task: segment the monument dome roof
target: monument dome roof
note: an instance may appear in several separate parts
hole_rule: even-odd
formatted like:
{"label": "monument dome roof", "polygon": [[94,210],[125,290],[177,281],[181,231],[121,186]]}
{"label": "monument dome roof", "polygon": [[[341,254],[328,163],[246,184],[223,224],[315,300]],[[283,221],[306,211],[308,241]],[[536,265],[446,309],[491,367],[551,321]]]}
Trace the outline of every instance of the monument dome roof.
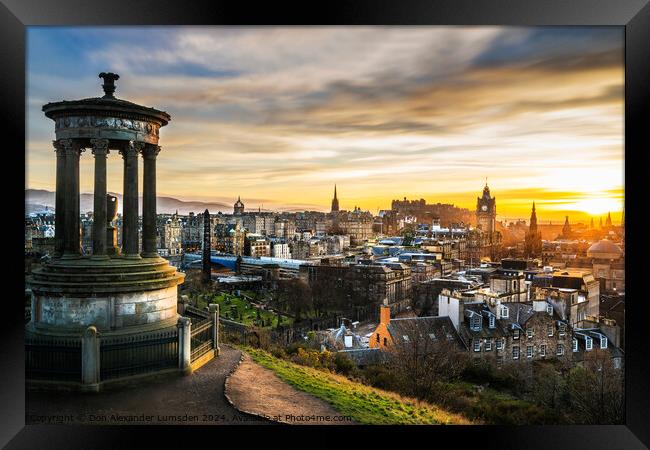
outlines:
{"label": "monument dome roof", "polygon": [[607,239],[603,239],[590,246],[587,252],[587,256],[591,257],[607,259],[618,259],[622,255],[622,251],[620,247],[613,242]]}

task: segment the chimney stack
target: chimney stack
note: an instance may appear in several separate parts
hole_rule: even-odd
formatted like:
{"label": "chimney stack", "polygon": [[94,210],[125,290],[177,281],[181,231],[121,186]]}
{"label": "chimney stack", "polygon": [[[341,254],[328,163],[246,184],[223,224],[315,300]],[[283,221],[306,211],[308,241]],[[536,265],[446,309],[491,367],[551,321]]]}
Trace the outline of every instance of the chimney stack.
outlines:
{"label": "chimney stack", "polygon": [[390,314],[390,307],[383,305],[380,308],[380,323],[383,324],[388,325],[390,322],[391,317]]}

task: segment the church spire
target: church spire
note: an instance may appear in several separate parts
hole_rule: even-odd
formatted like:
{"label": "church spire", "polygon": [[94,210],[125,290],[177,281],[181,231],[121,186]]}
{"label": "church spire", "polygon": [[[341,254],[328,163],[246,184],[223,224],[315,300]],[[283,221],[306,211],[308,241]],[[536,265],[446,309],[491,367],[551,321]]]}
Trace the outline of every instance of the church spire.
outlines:
{"label": "church spire", "polygon": [[337,196],[337,187],[335,183],[334,196],[331,203],[331,212],[338,212],[339,210],[339,202]]}

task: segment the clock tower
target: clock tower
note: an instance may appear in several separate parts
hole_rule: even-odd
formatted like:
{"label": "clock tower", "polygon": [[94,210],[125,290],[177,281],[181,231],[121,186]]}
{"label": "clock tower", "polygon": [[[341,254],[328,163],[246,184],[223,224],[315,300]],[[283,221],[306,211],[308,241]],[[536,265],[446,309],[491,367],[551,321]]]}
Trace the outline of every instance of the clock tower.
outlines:
{"label": "clock tower", "polygon": [[489,188],[486,182],[485,188],[484,186],[482,197],[477,197],[477,207],[476,211],[477,227],[490,235],[496,231],[496,197],[491,197]]}

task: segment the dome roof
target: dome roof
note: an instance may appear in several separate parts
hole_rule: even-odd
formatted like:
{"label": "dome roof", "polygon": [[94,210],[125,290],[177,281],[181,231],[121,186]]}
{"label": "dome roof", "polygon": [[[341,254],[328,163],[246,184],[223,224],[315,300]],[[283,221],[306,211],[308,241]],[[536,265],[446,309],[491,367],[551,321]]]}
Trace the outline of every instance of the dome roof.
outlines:
{"label": "dome roof", "polygon": [[603,239],[591,245],[587,251],[587,255],[591,257],[607,259],[618,259],[622,255],[622,251],[620,247],[611,241],[606,239]]}

